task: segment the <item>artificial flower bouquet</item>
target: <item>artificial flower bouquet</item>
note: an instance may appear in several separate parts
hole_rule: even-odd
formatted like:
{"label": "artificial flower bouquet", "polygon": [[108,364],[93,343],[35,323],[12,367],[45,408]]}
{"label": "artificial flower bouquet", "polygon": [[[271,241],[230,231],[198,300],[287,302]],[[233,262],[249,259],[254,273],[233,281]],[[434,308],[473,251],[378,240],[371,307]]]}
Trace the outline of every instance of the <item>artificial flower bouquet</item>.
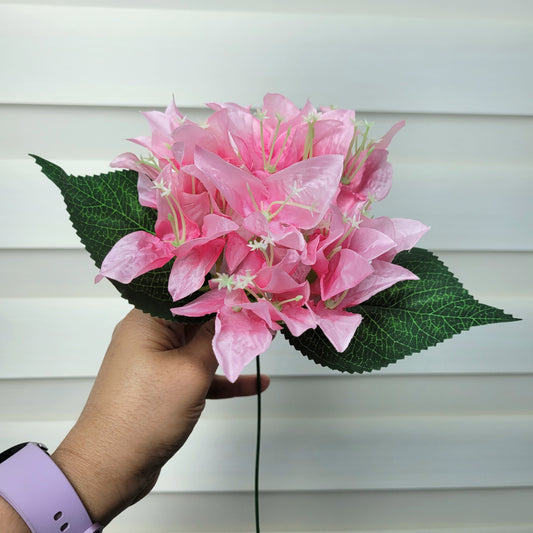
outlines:
{"label": "artificial flower bouquet", "polygon": [[255,110],[235,104],[208,104],[213,112],[205,123],[196,123],[183,116],[172,101],[165,111],[145,112],[152,135],[131,139],[149,152],[140,158],[132,153],[121,154],[110,166],[123,169],[95,176],[74,177],[42,158],[34,156],[44,173],[60,188],[76,232],[101,271],[97,279],[108,278],[131,304],[153,315],[172,320],[205,320],[215,315],[214,352],[226,377],[234,382],[245,365],[268,348],[276,332],[281,332],[296,349],[317,363],[340,371],[357,372],[376,370],[476,325],[515,320],[502,311],[475,301],[433,253],[413,246],[429,228],[416,220],[372,216],[372,205],[386,197],[392,184],[392,169],[387,160],[389,143],[405,123],[397,123],[380,139],[371,139],[369,123],[356,121],[355,111],[330,108],[315,109],[308,101],[302,110],[280,94],[266,94],[261,108]]}

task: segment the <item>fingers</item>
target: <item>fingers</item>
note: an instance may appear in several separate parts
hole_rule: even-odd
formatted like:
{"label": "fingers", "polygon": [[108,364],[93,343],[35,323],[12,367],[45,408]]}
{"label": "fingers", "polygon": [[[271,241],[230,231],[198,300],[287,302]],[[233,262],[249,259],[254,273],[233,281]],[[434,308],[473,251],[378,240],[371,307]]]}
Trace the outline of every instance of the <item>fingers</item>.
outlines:
{"label": "fingers", "polygon": [[[257,379],[256,375],[242,375],[233,383],[229,382],[224,376],[215,375],[209,391],[207,397],[211,399],[225,399],[235,397],[251,396],[257,394]],[[261,392],[265,391],[268,387],[270,383],[270,378],[266,375],[261,375]]]}

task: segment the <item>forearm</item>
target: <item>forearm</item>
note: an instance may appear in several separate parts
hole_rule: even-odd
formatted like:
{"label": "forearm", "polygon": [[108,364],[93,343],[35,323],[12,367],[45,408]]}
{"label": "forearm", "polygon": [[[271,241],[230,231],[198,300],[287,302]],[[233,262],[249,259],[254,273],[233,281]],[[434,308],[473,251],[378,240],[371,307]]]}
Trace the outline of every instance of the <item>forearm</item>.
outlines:
{"label": "forearm", "polygon": [[31,533],[30,530],[19,515],[4,499],[0,497],[0,531],[4,531],[12,533]]}

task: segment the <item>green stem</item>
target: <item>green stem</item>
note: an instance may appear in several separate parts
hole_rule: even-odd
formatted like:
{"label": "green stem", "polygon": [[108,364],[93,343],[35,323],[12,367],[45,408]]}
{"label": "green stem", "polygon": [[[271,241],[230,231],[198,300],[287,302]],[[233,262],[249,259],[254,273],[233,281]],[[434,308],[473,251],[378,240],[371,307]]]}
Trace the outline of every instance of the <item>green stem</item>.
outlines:
{"label": "green stem", "polygon": [[255,521],[256,533],[260,533],[259,508],[259,472],[260,452],[261,430],[261,383],[260,360],[259,354],[256,358],[257,390],[257,430],[256,445],[255,468],[254,494],[255,512]]}

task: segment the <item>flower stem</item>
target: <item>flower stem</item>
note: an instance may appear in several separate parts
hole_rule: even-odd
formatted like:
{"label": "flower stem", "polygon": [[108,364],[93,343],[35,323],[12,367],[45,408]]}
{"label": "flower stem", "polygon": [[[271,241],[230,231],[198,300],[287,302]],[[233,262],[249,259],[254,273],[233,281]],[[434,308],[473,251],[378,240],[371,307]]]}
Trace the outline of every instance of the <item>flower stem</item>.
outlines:
{"label": "flower stem", "polygon": [[254,494],[255,512],[255,523],[256,533],[260,533],[259,508],[259,472],[260,452],[261,430],[261,383],[260,360],[259,354],[256,358],[257,390],[257,428],[256,445],[255,468]]}

